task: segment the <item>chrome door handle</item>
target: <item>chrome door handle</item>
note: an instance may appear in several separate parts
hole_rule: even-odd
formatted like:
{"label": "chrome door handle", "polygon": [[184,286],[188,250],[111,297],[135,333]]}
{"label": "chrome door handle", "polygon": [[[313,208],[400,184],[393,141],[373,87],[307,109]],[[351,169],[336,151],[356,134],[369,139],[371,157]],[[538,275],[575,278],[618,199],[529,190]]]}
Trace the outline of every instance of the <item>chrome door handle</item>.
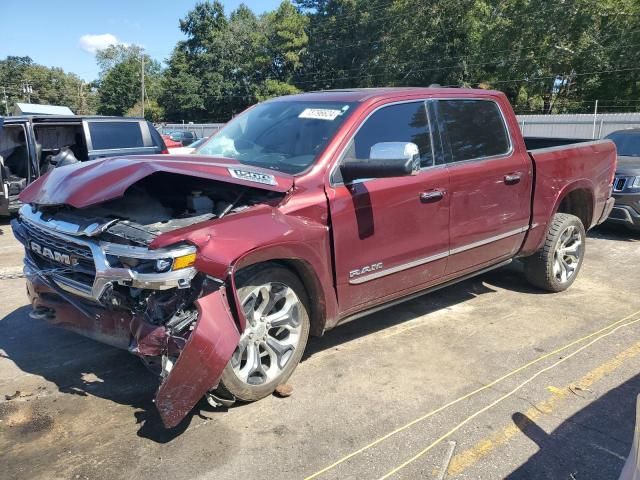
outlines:
{"label": "chrome door handle", "polygon": [[508,185],[511,185],[519,183],[521,179],[521,174],[517,173],[511,173],[513,174],[508,174],[504,176],[504,183]]}
{"label": "chrome door handle", "polygon": [[426,191],[420,193],[420,201],[423,203],[427,203],[439,201],[443,198],[445,194],[445,190],[439,190],[435,189]]}

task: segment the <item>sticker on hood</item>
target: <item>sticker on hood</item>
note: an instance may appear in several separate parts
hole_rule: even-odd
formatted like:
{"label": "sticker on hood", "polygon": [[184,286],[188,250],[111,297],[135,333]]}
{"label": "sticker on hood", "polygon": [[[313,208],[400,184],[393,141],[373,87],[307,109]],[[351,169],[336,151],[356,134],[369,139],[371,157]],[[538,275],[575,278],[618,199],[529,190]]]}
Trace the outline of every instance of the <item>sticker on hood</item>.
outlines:
{"label": "sticker on hood", "polygon": [[254,171],[237,168],[227,168],[232,177],[239,179],[263,184],[272,185],[277,185],[276,178],[272,175],[268,174]]}

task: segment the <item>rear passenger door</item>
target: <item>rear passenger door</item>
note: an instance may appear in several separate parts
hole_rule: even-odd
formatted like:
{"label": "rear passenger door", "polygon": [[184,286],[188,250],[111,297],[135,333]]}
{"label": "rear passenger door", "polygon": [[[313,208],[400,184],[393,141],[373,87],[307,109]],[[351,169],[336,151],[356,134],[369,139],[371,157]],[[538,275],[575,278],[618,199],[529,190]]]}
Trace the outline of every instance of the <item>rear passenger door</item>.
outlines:
{"label": "rear passenger door", "polygon": [[150,129],[146,121],[134,120],[117,120],[105,118],[106,119],[89,119],[84,122],[84,129],[87,140],[87,145],[89,153],[89,159],[93,159],[114,156],[139,155],[161,153],[162,148],[155,144],[151,135]]}
{"label": "rear passenger door", "polygon": [[520,248],[529,223],[532,179],[532,165],[526,151],[517,151],[511,141],[512,134],[498,103],[490,99],[471,99],[459,98],[436,100],[435,107],[443,137],[444,151],[449,173],[450,207],[450,256],[447,265],[447,274],[453,274],[480,267],[514,255]]}

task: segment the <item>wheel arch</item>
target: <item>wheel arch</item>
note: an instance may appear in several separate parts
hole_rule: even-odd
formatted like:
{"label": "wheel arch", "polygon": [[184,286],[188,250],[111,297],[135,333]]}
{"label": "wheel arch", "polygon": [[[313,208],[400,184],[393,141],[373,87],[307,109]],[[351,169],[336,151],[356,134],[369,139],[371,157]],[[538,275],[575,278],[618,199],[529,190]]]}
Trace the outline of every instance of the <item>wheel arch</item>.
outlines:
{"label": "wheel arch", "polygon": [[[268,264],[279,265],[293,272],[301,282],[309,298],[310,318],[310,334],[314,336],[321,336],[324,332],[327,320],[334,315],[335,298],[328,295],[312,263],[304,258],[273,255],[265,255],[266,252],[255,252],[255,254],[242,257],[236,264],[231,275],[232,279],[231,283],[234,293],[237,292],[236,279],[238,274],[248,268]],[[240,302],[235,295],[235,303]],[[237,312],[241,311],[236,307]]]}
{"label": "wheel arch", "polygon": [[554,208],[554,213],[564,213],[571,214],[579,218],[583,224],[586,231],[593,225],[593,219],[595,204],[593,189],[587,184],[579,183],[568,187],[559,197]]}

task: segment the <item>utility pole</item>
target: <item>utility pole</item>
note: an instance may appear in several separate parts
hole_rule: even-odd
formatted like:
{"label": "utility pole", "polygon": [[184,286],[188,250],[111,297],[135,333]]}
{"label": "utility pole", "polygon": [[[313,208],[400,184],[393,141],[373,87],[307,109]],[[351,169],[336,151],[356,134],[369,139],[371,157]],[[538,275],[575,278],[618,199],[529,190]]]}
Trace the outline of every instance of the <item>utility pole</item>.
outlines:
{"label": "utility pole", "polygon": [[79,109],[78,114],[85,114],[85,109],[84,94],[83,89],[84,85],[84,81],[81,81],[78,87],[78,101]]}
{"label": "utility pole", "polygon": [[24,84],[22,89],[23,93],[27,98],[27,103],[31,103],[31,98],[30,98],[32,91],[32,85],[26,81],[22,83]]}
{"label": "utility pole", "polygon": [[596,135],[596,127],[597,117],[598,105],[598,101],[596,98],[594,110],[592,135],[592,139],[595,139]]}
{"label": "utility pole", "polygon": [[8,100],[6,92],[6,88],[7,87],[3,86],[3,101],[5,109],[5,115],[7,116],[9,115],[8,108]]}
{"label": "utility pole", "polygon": [[144,54],[141,54],[141,107],[142,115],[141,113],[142,118],[144,118],[145,112],[145,82],[144,61]]}

